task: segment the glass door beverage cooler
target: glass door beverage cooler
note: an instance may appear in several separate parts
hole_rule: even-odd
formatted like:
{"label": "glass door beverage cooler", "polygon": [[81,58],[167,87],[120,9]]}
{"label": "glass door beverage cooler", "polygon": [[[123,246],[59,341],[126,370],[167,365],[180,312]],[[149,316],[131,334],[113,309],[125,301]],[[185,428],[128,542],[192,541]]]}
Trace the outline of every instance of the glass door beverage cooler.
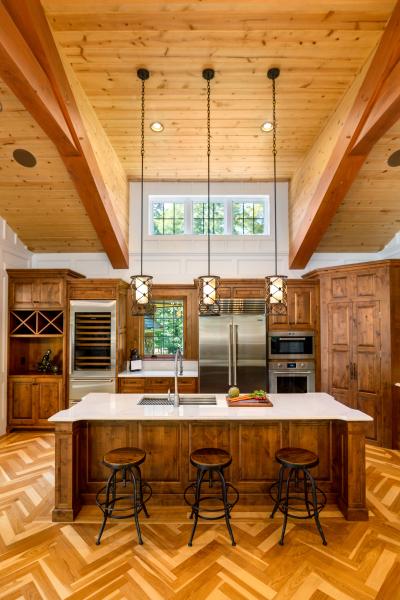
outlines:
{"label": "glass door beverage cooler", "polygon": [[72,300],[70,304],[70,328],[69,401],[70,405],[78,401],[89,392],[116,392],[116,300]]}

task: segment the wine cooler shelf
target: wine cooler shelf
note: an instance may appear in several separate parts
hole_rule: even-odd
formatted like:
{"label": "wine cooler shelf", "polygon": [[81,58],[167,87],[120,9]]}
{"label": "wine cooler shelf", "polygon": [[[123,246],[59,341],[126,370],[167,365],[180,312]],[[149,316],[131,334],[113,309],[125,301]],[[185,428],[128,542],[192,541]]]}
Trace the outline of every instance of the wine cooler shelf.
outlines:
{"label": "wine cooler shelf", "polygon": [[16,310],[10,312],[10,335],[14,337],[19,336],[35,336],[40,335],[44,336],[57,335],[63,335],[64,331],[64,312],[56,310]]}

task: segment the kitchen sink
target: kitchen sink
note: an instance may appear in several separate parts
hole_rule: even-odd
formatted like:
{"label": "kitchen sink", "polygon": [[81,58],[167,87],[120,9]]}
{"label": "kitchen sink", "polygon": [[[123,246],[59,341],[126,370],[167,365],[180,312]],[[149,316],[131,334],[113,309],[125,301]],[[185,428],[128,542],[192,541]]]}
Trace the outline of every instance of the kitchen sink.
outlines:
{"label": "kitchen sink", "polygon": [[[215,405],[217,404],[215,396],[209,395],[202,396],[190,395],[180,395],[179,402],[179,406],[192,406]],[[167,394],[162,396],[146,396],[142,397],[138,403],[138,405],[145,406],[174,406],[174,401],[172,396],[168,398]]]}

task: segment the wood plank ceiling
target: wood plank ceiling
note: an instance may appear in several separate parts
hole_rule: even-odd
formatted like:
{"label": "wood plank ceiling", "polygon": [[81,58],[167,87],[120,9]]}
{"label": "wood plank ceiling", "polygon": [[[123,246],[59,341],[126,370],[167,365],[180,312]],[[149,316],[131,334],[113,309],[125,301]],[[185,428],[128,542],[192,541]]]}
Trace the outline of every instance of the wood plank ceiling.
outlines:
{"label": "wood plank ceiling", "polygon": [[[290,178],[360,68],[376,44],[394,5],[393,0],[351,2],[347,0],[326,1],[276,0],[267,3],[259,0],[225,1],[138,1],[126,2],[83,0],[78,3],[73,1],[42,0],[45,10],[56,36],[78,76],[130,178],[137,179],[139,175],[139,85],[135,69],[145,65],[153,74],[147,84],[147,144],[146,177],[150,179],[204,179],[206,174],[205,147],[206,140],[205,87],[200,71],[208,65],[216,69],[216,77],[212,85],[212,178],[219,180],[257,180],[271,177],[271,136],[260,131],[260,123],[271,118],[271,87],[265,71],[271,66],[280,66],[282,73],[278,83],[279,153],[279,178]],[[157,119],[166,126],[162,135],[150,132],[148,125]]]}
{"label": "wood plank ceiling", "polygon": [[[4,82],[0,81],[0,99],[2,110],[0,114],[0,214],[28,247],[35,252],[95,252],[102,251],[102,246],[81,202],[71,179],[54,145],[28,112],[15,97]],[[13,151],[19,148],[28,149],[36,157],[37,163],[34,168],[27,168],[17,163],[13,157]]]}
{"label": "wood plank ceiling", "polygon": [[[140,113],[139,82],[135,74],[138,67],[146,67],[153,73],[147,85],[145,178],[153,180],[198,180],[206,177],[205,145],[206,141],[205,86],[200,71],[209,65],[217,71],[212,87],[212,179],[217,180],[266,180],[272,176],[271,135],[260,131],[261,122],[271,119],[271,87],[265,73],[270,66],[281,67],[281,76],[277,82],[279,131],[278,177],[291,179],[356,75],[375,47],[395,4],[395,0],[309,0],[272,1],[252,0],[143,1],[89,0],[41,0],[50,24],[62,51],[70,62],[129,178],[138,179],[140,171],[139,122]],[[100,244],[74,189],[70,178],[51,143],[2,84],[2,103],[13,106],[10,121],[5,110],[0,115],[2,154],[6,159],[0,174],[0,212],[30,248],[36,251],[99,251]],[[395,126],[374,149],[320,245],[320,251],[361,251],[381,248],[397,228],[387,224],[400,217],[395,208],[394,195],[400,191],[397,172],[384,166],[389,148],[400,148],[399,128]],[[28,210],[40,204],[52,224],[51,231],[37,229],[36,239],[30,238],[24,199],[16,201],[11,188],[16,183],[33,203]],[[42,171],[25,169],[10,160],[10,141],[48,159],[52,168]],[[356,235],[354,225],[359,206],[374,224],[380,221],[385,226],[365,243],[362,220]],[[64,207],[70,220],[63,239],[54,218],[55,207]],[[149,129],[150,123],[157,120],[164,124],[164,133],[156,134]],[[374,186],[379,202],[371,201],[371,178],[378,173]],[[384,213],[378,203],[382,200],[384,210],[390,204],[392,212]],[[24,214],[17,211],[24,205]]]}

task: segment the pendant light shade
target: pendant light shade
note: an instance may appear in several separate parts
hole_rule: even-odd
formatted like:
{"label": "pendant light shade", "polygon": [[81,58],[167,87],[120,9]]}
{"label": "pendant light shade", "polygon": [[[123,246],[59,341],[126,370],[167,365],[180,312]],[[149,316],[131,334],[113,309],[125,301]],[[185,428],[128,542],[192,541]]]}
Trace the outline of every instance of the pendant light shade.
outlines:
{"label": "pendant light shade", "polygon": [[273,160],[273,185],[274,207],[274,237],[275,251],[274,255],[275,261],[275,275],[265,277],[266,293],[266,313],[272,315],[283,315],[287,314],[287,277],[282,275],[278,275],[277,270],[277,234],[278,230],[277,225],[277,170],[276,166],[277,160],[277,147],[276,142],[277,130],[276,107],[276,81],[281,71],[277,68],[270,68],[267,73],[268,78],[272,81],[272,96],[273,136],[272,140]]}
{"label": "pendant light shade", "polygon": [[152,276],[143,274],[143,212],[144,196],[143,192],[144,184],[144,153],[145,149],[144,142],[145,101],[145,82],[150,76],[149,70],[141,68],[137,70],[137,75],[140,80],[142,85],[141,90],[141,221],[140,254],[140,274],[131,276],[132,306],[132,316],[140,316],[146,314],[153,314],[154,308],[151,302],[152,282]]}
{"label": "pendant light shade", "polygon": [[214,77],[215,73],[213,69],[204,69],[202,73],[203,78],[207,81],[207,217],[208,227],[207,231],[208,253],[208,274],[199,277],[198,282],[199,304],[199,315],[220,315],[219,289],[220,279],[218,276],[210,274],[211,238],[211,222],[210,218],[211,214],[210,179],[211,132],[210,105],[211,90],[210,89],[210,82]]}

